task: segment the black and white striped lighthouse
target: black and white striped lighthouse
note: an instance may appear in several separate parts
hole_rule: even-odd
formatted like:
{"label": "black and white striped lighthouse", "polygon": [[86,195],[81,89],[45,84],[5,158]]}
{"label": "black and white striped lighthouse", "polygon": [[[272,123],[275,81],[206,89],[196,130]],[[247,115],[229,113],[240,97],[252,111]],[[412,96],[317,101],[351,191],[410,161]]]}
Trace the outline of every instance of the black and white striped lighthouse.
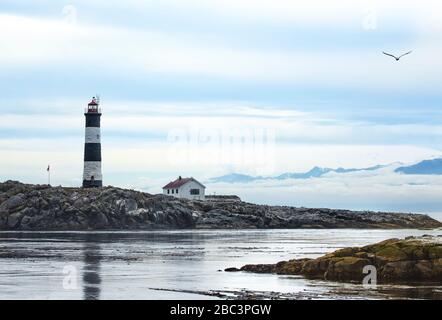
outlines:
{"label": "black and white striped lighthouse", "polygon": [[100,125],[101,111],[99,107],[99,101],[94,97],[85,111],[86,124],[85,133],[84,163],[83,180],[83,188],[102,187],[101,157],[101,142]]}

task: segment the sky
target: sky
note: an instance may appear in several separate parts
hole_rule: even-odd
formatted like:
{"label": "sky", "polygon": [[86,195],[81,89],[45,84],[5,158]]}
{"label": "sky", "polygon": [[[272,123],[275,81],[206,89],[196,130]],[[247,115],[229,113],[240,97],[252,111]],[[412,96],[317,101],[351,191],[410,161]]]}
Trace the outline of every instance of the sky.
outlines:
{"label": "sky", "polygon": [[[2,0],[0,6],[0,180],[12,179],[30,183],[47,183],[46,168],[50,163],[52,185],[81,186],[84,133],[84,108],[93,96],[100,94],[102,111],[103,184],[134,188],[159,193],[162,186],[179,175],[196,177],[201,180],[233,172],[257,175],[274,175],[286,172],[308,171],[313,166],[336,167],[365,167],[396,162],[411,163],[442,155],[442,112],[440,105],[442,94],[442,5],[435,1],[370,1],[216,0],[108,1],[100,0],[48,1]],[[371,206],[368,200],[357,204],[342,196],[347,192],[328,190],[329,196],[304,186],[301,193],[256,185],[247,191],[243,188],[211,189],[208,193],[227,190],[251,200],[258,199],[282,204],[296,200],[296,204],[348,207],[370,207],[404,210],[400,197],[385,200],[388,205]],[[384,55],[382,51],[400,54],[410,50],[414,52],[398,61]],[[426,185],[441,191],[437,178],[423,178]],[[422,211],[430,208],[416,204],[409,206]],[[348,183],[337,177],[333,181],[344,186]],[[406,190],[404,198],[417,190]],[[436,204],[430,210],[442,212]],[[391,186],[391,195],[399,190]]]}

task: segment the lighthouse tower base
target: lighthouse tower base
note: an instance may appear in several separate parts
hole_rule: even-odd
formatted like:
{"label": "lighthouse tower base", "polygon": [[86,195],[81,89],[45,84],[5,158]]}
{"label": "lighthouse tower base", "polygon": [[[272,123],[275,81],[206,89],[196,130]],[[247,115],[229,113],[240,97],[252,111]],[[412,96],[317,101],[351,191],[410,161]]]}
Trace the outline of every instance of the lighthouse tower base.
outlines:
{"label": "lighthouse tower base", "polygon": [[96,181],[84,180],[82,186],[84,188],[91,188],[102,187],[102,181]]}

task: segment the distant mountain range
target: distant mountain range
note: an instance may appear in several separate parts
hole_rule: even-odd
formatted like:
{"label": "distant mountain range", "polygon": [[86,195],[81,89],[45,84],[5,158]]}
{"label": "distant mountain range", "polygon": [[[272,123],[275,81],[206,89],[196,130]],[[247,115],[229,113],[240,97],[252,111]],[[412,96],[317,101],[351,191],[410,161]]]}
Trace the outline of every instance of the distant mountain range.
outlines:
{"label": "distant mountain range", "polygon": [[380,165],[375,166],[366,168],[342,168],[342,167],[335,169],[329,168],[313,167],[310,171],[303,173],[285,173],[275,177],[273,179],[281,180],[288,179],[306,179],[310,178],[319,177],[323,175],[331,172],[340,173],[345,173],[361,171],[375,171],[386,166]]}
{"label": "distant mountain range", "polygon": [[[383,168],[397,166],[397,164],[391,164],[387,165],[380,165],[364,168],[343,168],[341,167],[336,169],[330,168],[315,167],[306,172],[300,173],[285,173],[275,176],[254,176],[237,173],[233,173],[217,177],[212,178],[207,181],[209,183],[247,183],[255,181],[270,180],[302,179],[317,178],[329,173],[339,173],[337,174],[365,171],[375,171]],[[394,172],[404,174],[414,174],[437,175],[442,175],[442,158],[437,158],[439,159],[425,160],[412,165],[398,167],[394,169]]]}
{"label": "distant mountain range", "polygon": [[395,168],[395,172],[407,174],[412,174],[435,175],[442,175],[442,158],[436,158],[438,159],[426,160],[425,160],[413,165],[400,167],[396,169]]}

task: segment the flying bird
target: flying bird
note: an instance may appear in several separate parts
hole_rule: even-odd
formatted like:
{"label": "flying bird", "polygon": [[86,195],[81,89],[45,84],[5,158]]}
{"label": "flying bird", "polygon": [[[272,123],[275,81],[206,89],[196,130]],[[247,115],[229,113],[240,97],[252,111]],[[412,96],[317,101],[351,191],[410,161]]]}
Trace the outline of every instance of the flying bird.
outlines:
{"label": "flying bird", "polygon": [[411,53],[413,52],[411,51],[408,52],[403,54],[397,57],[397,56],[384,52],[382,53],[384,54],[388,56],[394,57],[393,58],[397,61],[399,61],[401,57],[402,57]]}

